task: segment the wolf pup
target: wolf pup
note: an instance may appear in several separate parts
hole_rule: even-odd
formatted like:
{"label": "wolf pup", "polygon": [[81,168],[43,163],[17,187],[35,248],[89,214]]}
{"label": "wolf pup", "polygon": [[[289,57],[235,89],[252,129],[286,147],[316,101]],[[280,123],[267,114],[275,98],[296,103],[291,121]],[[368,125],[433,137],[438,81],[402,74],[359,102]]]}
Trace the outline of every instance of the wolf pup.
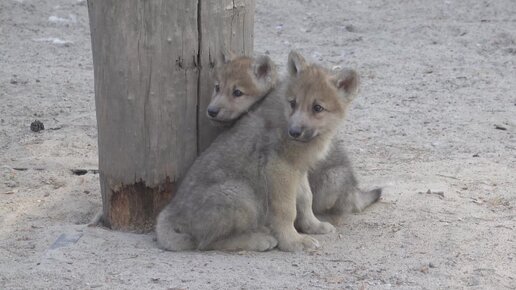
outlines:
{"label": "wolf pup", "polygon": [[[317,247],[319,242],[309,236],[299,234],[293,226],[296,215],[296,204],[301,204],[300,225],[305,232],[324,233],[334,229],[330,224],[318,221],[313,215],[311,207],[311,194],[306,171],[326,153],[338,122],[343,119],[345,110],[356,89],[356,74],[347,72],[338,76],[331,76],[322,68],[307,65],[298,53],[291,53],[289,60],[290,79],[270,96],[264,96],[261,105],[255,110],[243,115],[240,121],[227,131],[221,134],[193,164],[179,188],[174,199],[159,215],[156,228],[158,242],[161,247],[170,250],[244,250],[265,251],[278,246],[281,250],[292,251]],[[267,57],[253,61],[239,73],[257,82],[266,82],[273,66]],[[241,82],[219,83],[214,92],[228,90],[236,98],[247,95],[248,88]],[[318,109],[324,106],[328,108],[319,122],[307,122]],[[285,114],[286,103],[284,96],[288,96],[293,107]],[[320,104],[311,106],[305,105],[320,99]],[[302,197],[298,198],[298,192],[303,192]],[[300,191],[300,186],[306,190]]]}
{"label": "wolf pup", "polygon": [[[360,189],[350,161],[343,146],[334,140],[329,151],[327,158],[317,163],[308,175],[311,189],[313,193],[313,210],[316,215],[337,225],[345,213],[354,212],[360,212],[380,198],[382,192],[380,188],[368,191]],[[242,82],[242,74],[235,68],[250,59],[241,58],[236,60],[231,66],[227,66],[218,73],[214,96],[207,109],[207,114],[210,119],[218,123],[226,125],[232,125],[244,114],[253,108],[257,107],[262,99],[259,93],[253,92],[240,96],[242,92],[233,83]],[[251,91],[260,86],[249,83],[243,86],[254,88]],[[277,77],[273,74],[272,79]]]}

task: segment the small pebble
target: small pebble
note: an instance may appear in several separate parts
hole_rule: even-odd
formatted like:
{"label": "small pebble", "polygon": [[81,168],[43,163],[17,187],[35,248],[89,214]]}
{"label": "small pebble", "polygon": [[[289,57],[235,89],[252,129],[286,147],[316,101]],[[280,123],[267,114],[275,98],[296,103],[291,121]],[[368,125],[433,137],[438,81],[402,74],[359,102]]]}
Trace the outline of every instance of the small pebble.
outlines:
{"label": "small pebble", "polygon": [[38,120],[35,120],[35,121],[31,123],[30,127],[31,131],[36,132],[40,132],[38,131],[44,130],[44,126],[42,122]]}
{"label": "small pebble", "polygon": [[345,26],[345,29],[349,32],[355,32],[356,30],[355,26],[354,26],[350,24],[349,24]]}
{"label": "small pebble", "polygon": [[495,123],[495,129],[501,130],[505,130],[503,131],[507,130],[507,128],[503,126],[499,125],[496,125]]}
{"label": "small pebble", "polygon": [[5,181],[5,185],[10,188],[14,188],[18,186],[17,182],[13,181],[14,180],[10,180],[6,182]]}

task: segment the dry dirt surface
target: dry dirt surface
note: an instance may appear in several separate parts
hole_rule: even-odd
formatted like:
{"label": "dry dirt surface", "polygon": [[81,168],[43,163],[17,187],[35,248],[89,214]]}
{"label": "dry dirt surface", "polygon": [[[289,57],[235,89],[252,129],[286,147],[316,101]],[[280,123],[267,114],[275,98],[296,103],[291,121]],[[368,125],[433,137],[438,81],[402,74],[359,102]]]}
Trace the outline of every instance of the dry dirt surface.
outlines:
{"label": "dry dirt surface", "polygon": [[[327,66],[348,66],[358,69],[362,77],[361,91],[339,136],[347,146],[363,187],[383,186],[386,191],[381,201],[360,214],[350,214],[335,234],[319,236],[323,248],[312,252],[288,253],[273,251],[265,253],[166,252],[157,248],[153,235],[136,235],[85,226],[101,207],[98,176],[93,170],[77,176],[70,171],[79,168],[96,169],[98,165],[92,65],[87,8],[83,0],[0,0],[0,289],[222,289],[233,288],[256,289],[391,289],[516,289],[516,4],[515,0],[429,1],[380,0],[276,1],[256,1],[255,53],[267,53],[283,67],[289,50],[295,48],[310,58]],[[36,119],[43,122],[45,130],[34,134],[29,125]]]}

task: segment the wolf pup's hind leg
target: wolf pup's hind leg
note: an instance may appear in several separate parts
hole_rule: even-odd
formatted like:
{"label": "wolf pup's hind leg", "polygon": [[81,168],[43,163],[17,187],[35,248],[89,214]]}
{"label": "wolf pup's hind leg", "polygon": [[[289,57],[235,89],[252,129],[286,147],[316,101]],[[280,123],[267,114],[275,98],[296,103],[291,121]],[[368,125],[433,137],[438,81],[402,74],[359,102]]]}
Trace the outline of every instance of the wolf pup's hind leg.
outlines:
{"label": "wolf pup's hind leg", "polygon": [[181,251],[194,250],[196,247],[195,243],[192,237],[188,234],[183,233],[179,233],[175,231],[174,226],[170,221],[170,216],[167,214],[166,209],[159,215],[156,230],[158,244],[162,249],[172,251]]}

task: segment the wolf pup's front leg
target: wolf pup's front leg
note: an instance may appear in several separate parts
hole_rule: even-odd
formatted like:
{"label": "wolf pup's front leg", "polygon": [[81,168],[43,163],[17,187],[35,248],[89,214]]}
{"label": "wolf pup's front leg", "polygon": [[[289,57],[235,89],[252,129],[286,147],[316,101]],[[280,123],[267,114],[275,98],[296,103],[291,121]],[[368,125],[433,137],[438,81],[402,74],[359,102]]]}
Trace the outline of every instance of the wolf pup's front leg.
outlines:
{"label": "wolf pup's front leg", "polygon": [[274,235],[278,241],[278,248],[283,251],[296,251],[314,249],[320,247],[319,242],[315,239],[309,236],[299,234],[294,226],[296,215],[296,206],[297,192],[299,187],[299,183],[304,175],[303,173],[292,169],[282,160],[276,160],[267,165],[267,175],[270,180],[268,198],[270,206],[269,225]]}
{"label": "wolf pup's front leg", "polygon": [[301,178],[300,187],[297,194],[297,215],[295,223],[296,228],[302,232],[308,234],[324,234],[329,233],[337,231],[334,226],[327,222],[321,222],[314,214],[312,207],[312,203],[313,195],[309,183],[307,174],[304,174]]}

